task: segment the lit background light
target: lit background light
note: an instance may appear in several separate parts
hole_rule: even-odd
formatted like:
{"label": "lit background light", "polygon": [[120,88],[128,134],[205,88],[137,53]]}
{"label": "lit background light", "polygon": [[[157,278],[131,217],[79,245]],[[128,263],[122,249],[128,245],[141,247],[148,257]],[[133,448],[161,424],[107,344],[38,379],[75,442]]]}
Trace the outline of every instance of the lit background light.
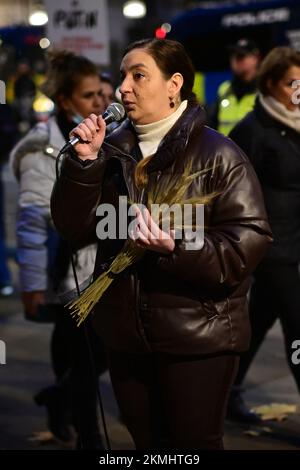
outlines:
{"label": "lit background light", "polygon": [[29,18],[29,23],[34,26],[40,26],[46,24],[48,21],[48,16],[46,12],[44,11],[36,11],[30,15]]}
{"label": "lit background light", "polygon": [[48,113],[52,112],[54,108],[54,104],[53,101],[48,98],[44,95],[41,94],[39,97],[34,100],[33,104],[33,108],[35,112],[48,112]]}
{"label": "lit background light", "polygon": [[141,1],[127,1],[123,6],[123,15],[128,18],[141,18],[145,16],[147,12],[145,3]]}
{"label": "lit background light", "polygon": [[163,23],[161,26],[162,29],[167,33],[169,33],[171,30],[171,24],[169,23]]}
{"label": "lit background light", "polygon": [[49,47],[50,45],[51,44],[49,39],[45,37],[44,37],[40,39],[39,44],[42,49],[45,49]]}
{"label": "lit background light", "polygon": [[160,27],[155,30],[155,37],[158,39],[165,39],[167,33],[166,32],[162,27]]}

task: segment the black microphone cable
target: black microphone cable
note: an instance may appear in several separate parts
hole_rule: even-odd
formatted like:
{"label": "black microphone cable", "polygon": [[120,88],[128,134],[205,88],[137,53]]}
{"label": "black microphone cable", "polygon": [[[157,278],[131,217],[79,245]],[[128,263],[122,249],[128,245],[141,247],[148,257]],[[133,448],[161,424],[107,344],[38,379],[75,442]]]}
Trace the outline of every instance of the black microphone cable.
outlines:
{"label": "black microphone cable", "polygon": [[[111,446],[107,428],[104,409],[103,402],[100,389],[99,381],[93,354],[93,351],[91,343],[88,332],[87,325],[84,320],[83,325],[85,338],[88,349],[89,356],[92,372],[93,380],[96,387],[97,395],[98,400],[100,409],[102,423],[106,442],[107,450],[111,451]],[[78,277],[76,272],[76,268],[72,251],[69,245],[72,268],[73,274],[76,286],[77,295],[80,297],[80,290],[78,281]]]}

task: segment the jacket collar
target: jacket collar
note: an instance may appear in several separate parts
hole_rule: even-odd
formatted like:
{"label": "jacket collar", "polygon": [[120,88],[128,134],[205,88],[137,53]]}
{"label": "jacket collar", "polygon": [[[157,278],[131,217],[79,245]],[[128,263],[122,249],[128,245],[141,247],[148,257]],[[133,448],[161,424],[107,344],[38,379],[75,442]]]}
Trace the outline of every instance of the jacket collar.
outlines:
{"label": "jacket collar", "polygon": [[[190,133],[196,130],[199,134],[205,123],[205,110],[199,105],[189,106],[187,108],[174,125],[162,140],[153,159],[149,163],[147,167],[148,173],[164,169],[173,163],[176,159],[184,150],[188,142]],[[135,131],[129,119],[127,119],[113,132],[107,137],[106,142],[124,153],[131,155],[139,155],[136,149],[138,146],[138,139]]]}

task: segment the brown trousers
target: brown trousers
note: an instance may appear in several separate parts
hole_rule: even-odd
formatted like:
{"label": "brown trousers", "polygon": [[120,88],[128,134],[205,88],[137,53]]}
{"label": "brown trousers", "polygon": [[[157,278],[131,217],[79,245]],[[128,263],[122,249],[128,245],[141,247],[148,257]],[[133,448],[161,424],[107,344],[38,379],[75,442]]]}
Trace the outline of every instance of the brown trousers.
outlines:
{"label": "brown trousers", "polygon": [[180,357],[162,354],[138,355],[109,351],[109,366],[112,383],[118,404],[123,418],[138,450],[151,449],[223,449],[223,427],[228,395],[238,367],[239,356],[232,353],[202,357]]}

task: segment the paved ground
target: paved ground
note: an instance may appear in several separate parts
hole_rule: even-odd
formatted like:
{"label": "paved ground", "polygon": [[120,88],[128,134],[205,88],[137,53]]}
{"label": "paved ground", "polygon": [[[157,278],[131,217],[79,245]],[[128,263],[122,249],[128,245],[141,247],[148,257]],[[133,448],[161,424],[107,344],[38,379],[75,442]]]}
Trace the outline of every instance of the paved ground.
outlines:
{"label": "paved ground", "polygon": [[[49,363],[49,341],[52,326],[35,324],[24,320],[17,290],[16,294],[11,298],[6,300],[0,299],[0,339],[6,342],[6,365],[0,365],[0,449],[55,449],[62,448],[56,443],[48,443],[42,446],[31,440],[35,432],[46,430],[45,411],[33,404],[32,395],[47,384],[51,383],[53,379]],[[269,334],[251,369],[247,380],[245,397],[250,405],[269,404],[273,402],[299,404],[299,397],[285,361],[280,324],[276,324]],[[226,422],[225,445],[227,449],[273,449],[300,449],[300,413],[298,412],[282,422],[267,422],[268,432],[253,427],[251,431],[257,431],[262,434],[254,437],[244,434],[249,428]],[[108,375],[106,374],[99,380],[104,401],[109,432],[113,449],[133,449],[132,443],[126,430],[118,420],[118,411],[113,396]],[[15,245],[14,229],[16,186],[11,177],[6,171],[8,244],[12,249]],[[14,277],[14,283],[17,289],[17,266],[12,258],[10,264]]]}

